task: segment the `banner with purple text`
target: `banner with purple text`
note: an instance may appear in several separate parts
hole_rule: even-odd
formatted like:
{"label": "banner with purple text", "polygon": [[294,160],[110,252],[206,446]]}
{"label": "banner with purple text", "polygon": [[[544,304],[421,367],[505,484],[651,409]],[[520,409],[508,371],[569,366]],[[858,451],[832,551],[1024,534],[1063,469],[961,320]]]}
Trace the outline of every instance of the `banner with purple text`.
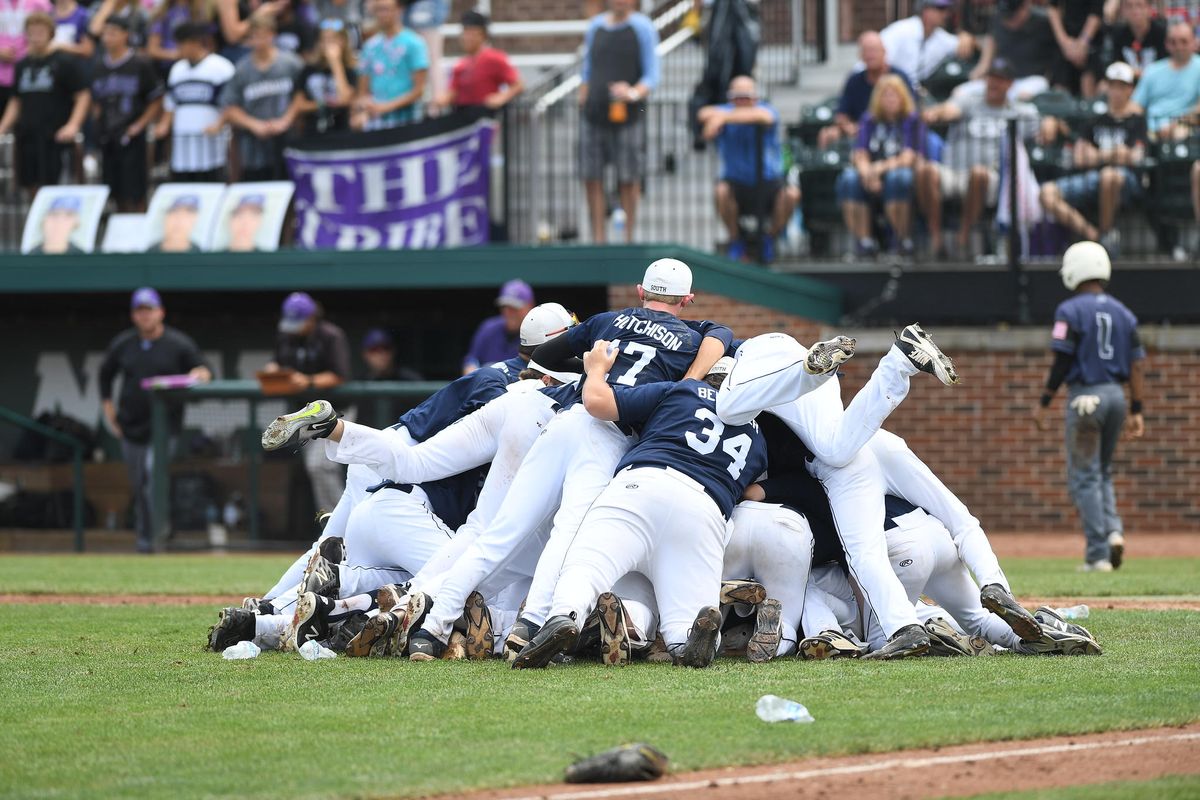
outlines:
{"label": "banner with purple text", "polygon": [[284,153],[295,185],[296,247],[303,249],[369,250],[380,249],[424,249],[486,244],[489,239],[489,156],[495,122],[482,113],[470,110],[391,129],[333,134],[302,140]]}

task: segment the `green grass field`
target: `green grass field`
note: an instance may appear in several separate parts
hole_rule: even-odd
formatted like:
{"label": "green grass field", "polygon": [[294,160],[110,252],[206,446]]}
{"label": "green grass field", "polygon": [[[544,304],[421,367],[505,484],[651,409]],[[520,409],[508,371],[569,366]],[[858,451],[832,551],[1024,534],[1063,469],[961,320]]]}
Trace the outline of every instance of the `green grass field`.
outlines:
{"label": "green grass field", "polygon": [[[931,659],[887,664],[781,661],[756,666],[725,659],[703,672],[646,664],[613,671],[593,664],[534,673],[514,672],[500,662],[412,664],[388,660],[302,661],[293,654],[268,653],[251,662],[227,662],[200,649],[216,609],[162,606],[96,606],[46,603],[6,606],[0,618],[0,795],[37,797],[156,796],[327,797],[411,796],[437,791],[555,781],[572,757],[638,738],[653,742],[671,756],[674,770],[959,743],[1151,727],[1200,720],[1200,612],[1097,610],[1087,623],[1107,651],[1099,658],[1023,658]],[[10,557],[0,560],[0,592],[236,594],[257,592],[276,579],[287,558],[230,556],[149,558]],[[1196,560],[1135,560],[1115,575],[1076,575],[1068,560],[1008,560],[1004,567],[1023,595],[1184,595],[1198,592]],[[754,701],[766,692],[792,697],[808,705],[817,722],[806,726],[768,726],[754,717]],[[1087,797],[1196,796],[1196,779],[1174,778],[1147,784],[1108,784]]]}

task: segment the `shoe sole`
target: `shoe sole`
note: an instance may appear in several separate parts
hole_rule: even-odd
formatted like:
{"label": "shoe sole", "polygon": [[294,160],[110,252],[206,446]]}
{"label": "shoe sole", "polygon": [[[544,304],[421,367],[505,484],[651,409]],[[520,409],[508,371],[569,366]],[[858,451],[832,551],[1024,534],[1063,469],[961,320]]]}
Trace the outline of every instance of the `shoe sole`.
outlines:
{"label": "shoe sole", "polygon": [[825,660],[847,658],[856,659],[862,657],[861,651],[856,648],[852,650],[844,649],[825,639],[817,637],[802,640],[800,647],[801,657],[806,660]]}
{"label": "shoe sole", "polygon": [[348,657],[356,657],[383,656],[388,654],[384,652],[391,632],[389,624],[389,619],[381,614],[371,618],[364,627],[347,645],[345,653]]}
{"label": "shoe sole", "polygon": [[600,643],[601,657],[604,664],[611,666],[623,666],[629,662],[631,654],[631,647],[622,604],[618,597],[611,593],[600,594],[597,603],[597,612],[599,620]]}
{"label": "shoe sole", "polygon": [[781,621],[782,606],[777,600],[768,599],[761,604],[757,613],[754,632],[748,642],[746,651],[747,659],[753,663],[764,663],[774,658],[778,651],[782,636]]}
{"label": "shoe sole", "polygon": [[286,446],[299,436],[299,431],[314,417],[320,414],[324,406],[315,400],[299,411],[277,417],[264,431],[261,438],[261,445],[264,450],[271,451],[279,449]]}
{"label": "shoe sole", "polygon": [[227,620],[231,628],[237,615],[233,613],[234,609],[230,608],[226,608],[219,611],[218,623],[210,628],[209,632],[207,649],[216,652],[221,652],[226,648],[241,641],[240,639],[225,643],[224,647],[218,648],[215,640],[218,633],[225,632]]}
{"label": "shoe sole", "polygon": [[1020,606],[1012,607],[1001,599],[989,595],[981,598],[981,603],[986,609],[1000,617],[1023,641],[1035,641],[1042,637],[1042,632],[1037,622],[1029,612]]}
{"label": "shoe sole", "polygon": [[319,638],[315,636],[308,637],[302,642],[298,640],[301,633],[301,629],[308,625],[316,615],[318,608],[314,593],[305,593],[298,598],[295,612],[293,618],[293,626],[290,638],[293,647],[297,649],[311,639]]}
{"label": "shoe sole", "polygon": [[940,623],[935,624],[932,620],[924,626],[930,641],[928,651],[930,656],[943,657],[969,656],[973,654],[969,645],[964,645],[960,640],[957,632],[947,625]]}
{"label": "shoe sole", "polygon": [[727,581],[722,583],[719,602],[724,605],[744,604],[757,605],[763,602],[766,598],[765,589],[761,584],[749,581]]}
{"label": "shoe sole", "polygon": [[442,656],[443,660],[464,660],[468,658],[467,635],[457,630],[452,632],[444,655]]}
{"label": "shoe sole", "polygon": [[[464,613],[467,623],[463,644],[463,657],[472,660],[485,660],[491,656],[494,647],[492,622],[489,610],[482,595],[474,590],[467,598]],[[454,645],[455,634],[451,634],[450,646]]]}
{"label": "shoe sole", "polygon": [[928,335],[911,338],[904,338],[905,335],[903,331],[900,339],[928,358],[928,364],[932,369],[935,376],[945,385],[957,384],[959,380],[952,360],[941,351]]}
{"label": "shoe sole", "polygon": [[419,628],[427,615],[428,607],[425,601],[425,594],[417,593],[410,596],[402,617],[398,621],[390,643],[390,652],[392,656],[403,657],[410,633],[414,628]]}
{"label": "shoe sole", "polygon": [[929,653],[930,649],[930,644],[928,639],[922,643],[920,642],[904,649],[890,650],[882,649],[862,656],[862,660],[897,660],[925,655]]}
{"label": "shoe sole", "polygon": [[854,355],[856,344],[856,339],[843,336],[839,336],[829,341],[817,342],[809,351],[804,364],[805,371],[810,374],[821,375],[828,373],[847,361]]}
{"label": "shoe sole", "polygon": [[693,668],[705,668],[710,665],[716,654],[714,646],[721,626],[721,616],[719,610],[711,606],[701,610],[694,622],[692,632],[676,660],[677,665]]}
{"label": "shoe sole", "polygon": [[535,647],[526,646],[516,657],[512,662],[512,669],[545,668],[555,656],[563,654],[570,643],[578,634],[577,626],[568,624],[560,627]]}
{"label": "shoe sole", "polygon": [[377,606],[381,612],[391,612],[399,605],[404,598],[393,584],[388,584],[377,591]]}
{"label": "shoe sole", "polygon": [[1110,544],[1110,556],[1109,560],[1114,570],[1119,569],[1123,561],[1123,555],[1125,547],[1123,537],[1118,543]]}

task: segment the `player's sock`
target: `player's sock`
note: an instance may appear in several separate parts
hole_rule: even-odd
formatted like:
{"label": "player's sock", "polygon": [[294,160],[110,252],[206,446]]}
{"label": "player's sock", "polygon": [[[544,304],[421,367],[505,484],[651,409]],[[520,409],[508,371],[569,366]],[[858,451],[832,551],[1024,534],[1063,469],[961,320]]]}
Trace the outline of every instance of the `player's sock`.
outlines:
{"label": "player's sock", "polygon": [[336,600],[334,609],[329,616],[330,620],[338,619],[356,611],[366,612],[378,606],[374,592]]}

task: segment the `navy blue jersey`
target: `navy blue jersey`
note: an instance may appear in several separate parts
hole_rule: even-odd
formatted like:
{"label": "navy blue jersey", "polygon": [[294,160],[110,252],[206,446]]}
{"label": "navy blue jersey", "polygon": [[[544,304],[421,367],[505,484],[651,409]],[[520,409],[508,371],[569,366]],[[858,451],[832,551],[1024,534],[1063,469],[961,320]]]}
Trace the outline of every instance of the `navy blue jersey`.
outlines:
{"label": "navy blue jersey", "polygon": [[619,342],[620,351],[608,376],[608,382],[613,385],[634,386],[663,381],[678,381],[685,375],[696,355],[703,338],[711,336],[722,341],[728,349],[733,334],[727,327],[709,322],[684,321],[669,313],[643,308],[628,308],[621,311],[597,314],[564,333],[575,355],[583,356],[599,340]]}
{"label": "navy blue jersey", "polygon": [[689,379],[676,383],[663,382],[637,387],[614,387],[620,422],[644,425],[642,437],[624,457],[616,468],[652,466],[674,468],[700,483],[727,519],[747,487],[763,473],[767,464],[766,446],[756,422],[738,426],[727,426],[720,421],[715,412],[717,390],[702,381]]}
{"label": "navy blue jersey", "polygon": [[478,409],[494,398],[501,395],[527,365],[521,358],[514,358],[479,369],[452,382],[400,417],[399,422],[392,427],[404,427],[415,441],[422,442],[430,438],[452,423]]}
{"label": "navy blue jersey", "polygon": [[581,401],[582,380],[573,383],[569,383],[558,386],[541,388],[539,391],[548,397],[556,403],[560,409],[565,409]]}
{"label": "navy blue jersey", "polygon": [[1128,381],[1133,361],[1145,358],[1145,351],[1139,340],[1136,316],[1117,299],[1105,293],[1081,292],[1061,303],[1056,310],[1051,344],[1052,350],[1076,356],[1064,380],[1070,385],[1090,385]]}

